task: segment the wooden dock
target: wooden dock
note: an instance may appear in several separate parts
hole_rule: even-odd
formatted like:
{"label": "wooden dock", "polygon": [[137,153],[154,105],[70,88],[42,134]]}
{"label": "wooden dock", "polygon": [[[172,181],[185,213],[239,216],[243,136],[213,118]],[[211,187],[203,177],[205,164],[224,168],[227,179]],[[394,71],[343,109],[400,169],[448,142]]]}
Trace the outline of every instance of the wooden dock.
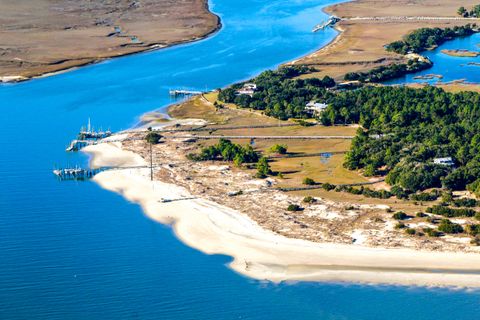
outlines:
{"label": "wooden dock", "polygon": [[199,91],[189,90],[183,90],[176,89],[172,90],[169,90],[169,95],[173,97],[182,96],[186,96],[199,95],[203,93],[204,92]]}
{"label": "wooden dock", "polygon": [[54,175],[55,175],[61,180],[87,180],[92,178],[98,173],[104,170],[100,168],[98,169],[82,168],[78,167],[74,167],[72,168],[62,168],[53,170]]}

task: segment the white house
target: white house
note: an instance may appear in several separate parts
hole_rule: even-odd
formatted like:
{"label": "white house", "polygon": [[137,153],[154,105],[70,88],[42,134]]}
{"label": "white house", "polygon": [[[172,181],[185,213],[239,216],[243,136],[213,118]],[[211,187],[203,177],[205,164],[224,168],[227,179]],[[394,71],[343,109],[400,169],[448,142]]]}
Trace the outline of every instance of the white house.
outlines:
{"label": "white house", "polygon": [[436,158],[433,160],[435,164],[447,166],[454,166],[454,162],[452,158],[453,157],[445,157],[443,158]]}
{"label": "white house", "polygon": [[305,109],[315,115],[317,115],[323,112],[328,106],[328,105],[324,103],[320,103],[312,101],[307,104]]}
{"label": "white house", "polygon": [[237,95],[241,95],[243,94],[251,96],[253,96],[254,92],[258,89],[257,88],[256,84],[252,83],[245,83],[243,87],[239,90],[236,91]]}

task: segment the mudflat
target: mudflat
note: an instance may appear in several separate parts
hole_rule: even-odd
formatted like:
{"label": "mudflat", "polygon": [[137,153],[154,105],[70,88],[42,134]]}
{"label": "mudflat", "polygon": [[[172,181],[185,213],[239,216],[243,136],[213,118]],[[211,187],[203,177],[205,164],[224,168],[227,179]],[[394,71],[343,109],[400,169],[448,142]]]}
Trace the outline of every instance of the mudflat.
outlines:
{"label": "mudflat", "polygon": [[220,24],[219,18],[208,10],[207,0],[185,0],[181,1],[169,0],[114,0],[100,1],[78,0],[5,0],[0,2],[0,80],[13,81],[58,71],[108,58],[199,39],[217,30]]}

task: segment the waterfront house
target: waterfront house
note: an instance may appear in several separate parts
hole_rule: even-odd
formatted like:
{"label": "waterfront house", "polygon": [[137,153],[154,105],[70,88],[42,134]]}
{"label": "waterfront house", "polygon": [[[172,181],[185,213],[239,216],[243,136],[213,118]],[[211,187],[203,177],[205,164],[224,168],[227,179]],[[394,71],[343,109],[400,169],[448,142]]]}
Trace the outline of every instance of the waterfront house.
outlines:
{"label": "waterfront house", "polygon": [[442,158],[435,158],[434,160],[434,164],[442,165],[447,166],[454,166],[455,163],[454,162],[452,158],[453,157],[444,157]]}
{"label": "waterfront house", "polygon": [[245,83],[241,89],[236,91],[236,94],[239,95],[245,94],[246,95],[253,96],[253,95],[257,89],[257,88],[256,84],[252,83]]}

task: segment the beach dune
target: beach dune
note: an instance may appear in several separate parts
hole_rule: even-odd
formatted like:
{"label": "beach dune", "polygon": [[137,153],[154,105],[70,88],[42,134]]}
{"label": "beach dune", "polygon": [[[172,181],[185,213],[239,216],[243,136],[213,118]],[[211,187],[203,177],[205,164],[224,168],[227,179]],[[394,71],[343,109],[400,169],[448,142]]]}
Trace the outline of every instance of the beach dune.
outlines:
{"label": "beach dune", "polygon": [[[323,281],[428,286],[480,287],[480,254],[422,251],[408,249],[388,249],[330,243],[318,243],[284,237],[263,229],[244,214],[208,200],[198,198],[194,199],[184,188],[158,181],[150,181],[150,172],[148,168],[129,168],[100,172],[93,180],[104,188],[122,195],[128,200],[139,204],[149,218],[164,224],[172,225],[176,235],[186,244],[207,254],[223,254],[233,257],[230,267],[237,272],[246,276],[260,280],[281,281]],[[92,161],[97,165],[108,165],[111,159],[116,159],[114,165],[121,163],[126,166],[140,165],[144,162],[131,152],[122,150],[119,144],[101,144],[87,147],[84,151],[92,155]]]}

